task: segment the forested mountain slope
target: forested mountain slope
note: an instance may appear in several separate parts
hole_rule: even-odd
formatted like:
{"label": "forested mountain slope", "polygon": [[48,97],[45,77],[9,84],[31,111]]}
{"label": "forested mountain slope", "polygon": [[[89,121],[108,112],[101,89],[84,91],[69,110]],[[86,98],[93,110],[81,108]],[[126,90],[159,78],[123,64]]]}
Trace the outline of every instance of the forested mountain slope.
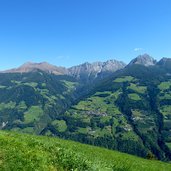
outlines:
{"label": "forested mountain slope", "polygon": [[170,115],[171,111],[170,104],[171,106],[171,70],[160,64],[161,61],[155,65],[147,67],[142,65],[133,64],[129,65],[124,69],[115,73],[113,77],[105,80],[100,84],[85,98],[84,98],[64,113],[56,118],[42,133],[47,134],[55,135],[80,141],[96,145],[105,146],[105,147],[115,149],[133,154],[139,155],[145,157],[150,154],[157,158],[164,160],[166,159],[170,160],[170,145],[171,141],[170,134],[171,129],[170,125],[171,119]]}
{"label": "forested mountain slope", "polygon": [[[85,73],[86,79],[72,75],[56,74],[49,72],[43,71],[41,67],[29,72],[9,73],[0,73],[0,128],[19,132],[30,133],[63,137],[61,138],[71,139],[86,143],[110,148],[144,157],[151,156],[163,160],[171,160],[171,94],[171,62],[170,58],[164,58],[157,62],[151,57],[146,54],[138,57],[130,62],[130,64],[120,70],[113,71],[103,77],[97,74],[90,82],[89,72]],[[79,71],[83,71],[79,65]]]}
{"label": "forested mountain slope", "polygon": [[59,76],[45,73],[46,72],[38,71],[40,72],[22,73],[24,74],[17,73],[7,74],[9,73],[4,74],[0,74],[0,121],[1,125],[0,125],[2,129],[8,129],[21,130],[24,132],[36,133],[39,134],[42,130],[50,122],[56,118],[56,116],[65,110],[79,97],[79,93],[75,94],[79,85],[79,84],[73,77],[63,75]]}

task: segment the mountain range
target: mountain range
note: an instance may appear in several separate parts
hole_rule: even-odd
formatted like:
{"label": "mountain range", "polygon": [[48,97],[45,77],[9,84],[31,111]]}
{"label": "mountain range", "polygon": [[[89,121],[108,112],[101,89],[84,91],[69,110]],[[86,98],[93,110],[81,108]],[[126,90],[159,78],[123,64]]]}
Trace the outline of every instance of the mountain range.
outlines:
{"label": "mountain range", "polygon": [[69,68],[59,67],[44,62],[40,63],[26,63],[18,68],[0,72],[0,128],[4,130],[13,130],[13,131],[50,136],[57,136],[62,138],[74,140],[89,144],[101,146],[144,157],[150,156],[162,160],[171,160],[171,58],[163,58],[159,61],[157,61],[147,54],[143,54],[134,59],[127,65],[120,61],[112,60],[104,62],[86,63]]}
{"label": "mountain range", "polygon": [[68,68],[56,66],[48,63],[47,62],[35,63],[31,62],[27,62],[20,66],[20,67],[3,71],[0,72],[1,73],[24,73],[35,72],[39,70],[48,73],[58,75],[68,75],[78,79],[82,79],[84,77],[96,78],[103,75],[108,74],[114,73],[116,71],[124,68],[124,67],[132,65],[137,64],[145,66],[164,65],[166,66],[167,64],[171,63],[171,58],[163,58],[159,61],[156,60],[152,57],[147,54],[143,54],[145,55],[140,55],[133,59],[127,66],[124,62],[115,60],[109,60],[105,62],[96,62],[92,63],[86,62],[82,64]]}
{"label": "mountain range", "polygon": [[3,73],[24,73],[35,72],[39,70],[44,72],[53,74],[58,75],[68,75],[78,79],[88,78],[93,79],[97,78],[99,76],[104,76],[108,74],[110,74],[116,71],[125,67],[127,65],[123,63],[123,62],[115,60],[109,60],[105,62],[99,62],[89,63],[87,62],[77,66],[75,66],[68,68],[55,66],[50,64],[46,62],[36,63],[28,62],[17,68],[4,71],[0,72]]}

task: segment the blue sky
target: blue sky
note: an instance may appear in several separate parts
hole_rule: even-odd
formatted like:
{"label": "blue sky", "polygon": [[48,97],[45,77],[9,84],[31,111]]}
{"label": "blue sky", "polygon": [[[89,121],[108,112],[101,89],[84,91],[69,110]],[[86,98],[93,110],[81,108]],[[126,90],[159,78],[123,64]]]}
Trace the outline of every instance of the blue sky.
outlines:
{"label": "blue sky", "polygon": [[140,54],[147,53],[159,60],[162,57],[171,57],[171,0],[0,0],[0,70],[16,67],[27,61],[39,62],[44,61],[60,66],[65,66],[67,67],[79,64],[87,61],[91,62],[96,61],[105,61],[109,59],[114,59],[121,60],[127,63],[133,58]]}

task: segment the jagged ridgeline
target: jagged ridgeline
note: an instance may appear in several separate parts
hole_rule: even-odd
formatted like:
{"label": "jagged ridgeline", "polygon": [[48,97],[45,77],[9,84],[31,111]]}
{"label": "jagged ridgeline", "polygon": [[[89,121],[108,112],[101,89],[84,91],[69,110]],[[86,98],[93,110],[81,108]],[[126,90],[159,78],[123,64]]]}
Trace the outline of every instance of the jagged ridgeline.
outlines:
{"label": "jagged ridgeline", "polygon": [[171,160],[171,155],[170,151],[171,145],[171,61],[169,58],[164,58],[158,62],[146,54],[137,57],[126,66],[121,62],[111,60],[105,63],[97,63],[91,64],[87,63],[74,67],[68,69],[48,66],[50,65],[46,63],[34,64],[28,63],[18,69],[10,70],[0,74],[0,120],[2,129],[8,129],[20,132],[32,133],[53,136],[58,136],[64,138],[76,140],[81,142],[105,147],[149,158],[157,158],[163,160]]}

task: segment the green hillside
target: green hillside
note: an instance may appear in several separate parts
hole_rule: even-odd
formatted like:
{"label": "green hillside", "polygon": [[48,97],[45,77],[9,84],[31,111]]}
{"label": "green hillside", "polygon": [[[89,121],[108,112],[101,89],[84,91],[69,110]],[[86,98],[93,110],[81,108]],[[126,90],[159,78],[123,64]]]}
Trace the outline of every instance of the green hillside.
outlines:
{"label": "green hillside", "polygon": [[[140,156],[145,157],[150,153],[160,160],[171,160],[170,149],[171,140],[170,135],[171,128],[170,125],[171,119],[170,114],[171,110],[170,106],[171,102],[171,78],[162,73],[160,70],[155,71],[155,68],[147,68],[139,65],[127,68],[114,77],[113,77],[97,86],[91,94],[74,105],[64,113],[56,117],[56,125],[52,124],[47,127],[42,133],[45,135],[54,135],[71,139],[86,143],[105,147]],[[65,127],[66,129],[61,131],[60,127]],[[153,77],[149,77],[150,73]],[[59,122],[64,124],[59,124]]]}
{"label": "green hillside", "polygon": [[41,72],[22,73],[24,74],[16,73],[12,73],[0,74],[0,129],[10,129],[15,130],[19,132],[40,134],[43,128],[47,126],[47,124],[54,120],[56,116],[62,112],[72,104],[75,98],[79,97],[79,93],[75,94],[75,89],[78,88],[78,82],[73,78],[69,76],[48,74],[44,72],[40,71]]}
{"label": "green hillside", "polygon": [[0,131],[0,170],[5,171],[54,171],[68,171],[66,170],[83,171],[131,171],[171,171],[171,164],[153,160],[148,160],[140,158],[126,154],[97,147],[82,144],[75,142],[54,138],[39,136],[35,136],[24,134],[20,134],[9,132]]}
{"label": "green hillside", "polygon": [[25,73],[0,73],[0,129],[5,130],[10,130],[22,133],[26,133],[51,136],[73,140],[88,144],[105,147],[109,149],[117,150],[123,152],[136,155],[145,158],[150,155],[154,158],[164,161],[171,161],[171,74],[171,70],[162,65],[156,65],[147,67],[134,64],[136,65],[129,65],[123,69],[114,73],[107,78],[100,79],[86,84],[78,79],[65,75],[56,75],[40,71]]}

